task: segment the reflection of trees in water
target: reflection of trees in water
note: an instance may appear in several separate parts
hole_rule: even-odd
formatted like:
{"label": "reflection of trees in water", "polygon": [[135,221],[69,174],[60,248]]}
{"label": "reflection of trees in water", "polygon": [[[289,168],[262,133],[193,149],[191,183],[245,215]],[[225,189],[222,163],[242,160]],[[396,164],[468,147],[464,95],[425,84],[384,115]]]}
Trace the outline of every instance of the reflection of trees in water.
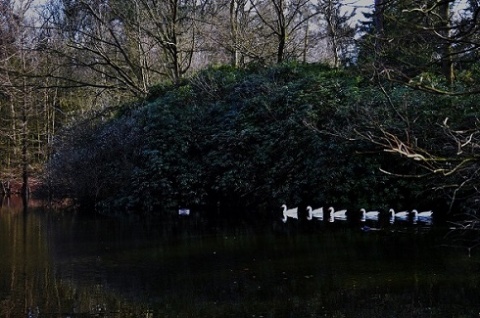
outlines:
{"label": "reflection of trees in water", "polygon": [[14,213],[22,212],[23,206],[22,197],[20,196],[2,196],[4,197],[0,197],[0,208],[1,210],[5,210],[5,212]]}
{"label": "reflection of trees in water", "polygon": [[[0,196],[0,214],[2,210],[6,213],[20,213],[24,212],[23,196],[17,195],[12,195],[10,196]],[[44,201],[38,200],[28,199],[28,208],[38,208],[44,206]]]}
{"label": "reflection of trees in water", "polygon": [[[282,316],[287,313],[294,317],[340,316],[353,317],[431,317],[432,311],[448,313],[453,310],[460,315],[473,317],[472,312],[478,313],[478,289],[480,278],[476,273],[475,263],[469,261],[464,263],[456,257],[444,257],[444,251],[430,248],[437,240],[426,233],[381,231],[365,233],[338,227],[325,228],[321,231],[305,235],[299,231],[294,235],[277,234],[245,228],[218,231],[217,235],[194,233],[193,228],[187,233],[166,229],[164,234],[161,227],[139,222],[114,222],[110,219],[73,217],[68,214],[47,213],[31,209],[28,214],[4,209],[0,210],[0,289],[0,317],[44,317],[88,316],[93,317],[154,317],[178,316],[205,317]],[[449,300],[454,297],[463,308],[451,308]],[[180,219],[179,228],[187,227],[184,219]]]}
{"label": "reflection of trees in water", "polygon": [[146,312],[146,308],[131,308],[124,299],[120,299],[114,294],[105,291],[105,287],[101,283],[88,286],[80,286],[75,282],[56,278],[57,266],[52,260],[49,242],[49,222],[45,221],[46,216],[39,216],[39,212],[31,211],[22,214],[22,205],[12,205],[10,210],[3,204],[0,213],[0,254],[2,258],[0,262],[0,316],[4,318],[29,316],[28,317],[60,316],[69,313],[82,313],[97,314],[116,311],[123,307],[125,312],[134,313]]}
{"label": "reflection of trees in water", "polygon": [[449,243],[444,245],[455,248],[464,249],[468,252],[468,256],[471,257],[474,252],[477,256],[480,249],[480,218],[474,215],[466,215],[462,220],[455,222],[450,222],[452,226],[450,227],[450,231],[446,234],[445,238]]}
{"label": "reflection of trees in water", "polygon": [[[2,300],[0,313],[2,317],[13,317],[27,312],[38,305],[38,297],[44,298],[51,294],[51,289],[56,287],[51,283],[52,277],[49,269],[48,254],[47,248],[43,241],[45,236],[42,228],[39,224],[37,217],[33,214],[26,214],[22,213],[22,205],[11,205],[11,210],[3,206],[0,217],[0,248],[2,252],[3,260],[1,264],[4,284],[1,291],[7,294]],[[6,201],[7,205],[14,202]],[[35,273],[34,277],[30,273]]]}

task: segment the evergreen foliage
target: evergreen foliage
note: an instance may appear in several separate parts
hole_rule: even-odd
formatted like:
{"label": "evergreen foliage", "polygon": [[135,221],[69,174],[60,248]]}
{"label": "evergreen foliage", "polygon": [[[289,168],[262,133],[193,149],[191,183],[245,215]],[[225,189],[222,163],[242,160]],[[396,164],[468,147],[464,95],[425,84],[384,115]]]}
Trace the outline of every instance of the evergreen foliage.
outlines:
{"label": "evergreen foliage", "polygon": [[[170,215],[179,207],[186,206],[231,216],[266,216],[286,202],[292,205],[332,205],[352,208],[369,207],[386,208],[402,201],[408,204],[418,201],[426,184],[408,183],[381,172],[378,167],[393,172],[412,173],[419,171],[409,162],[400,161],[397,157],[384,153],[372,143],[361,140],[355,132],[367,132],[379,125],[403,132],[405,128],[397,118],[399,110],[411,119],[425,111],[432,115],[443,110],[431,107],[433,102],[420,93],[399,87],[391,87],[391,98],[404,108],[394,111],[377,88],[345,71],[335,70],[323,65],[283,64],[268,68],[254,67],[242,71],[227,67],[211,68],[178,85],[158,87],[156,96],[151,95],[145,105],[132,107],[107,120],[89,121],[63,133],[48,171],[57,186],[56,194],[76,198],[79,204],[87,204],[109,214],[140,213]],[[417,131],[411,126],[413,136],[422,140],[433,138],[428,131]],[[433,126],[444,114],[439,114],[423,124]]]}

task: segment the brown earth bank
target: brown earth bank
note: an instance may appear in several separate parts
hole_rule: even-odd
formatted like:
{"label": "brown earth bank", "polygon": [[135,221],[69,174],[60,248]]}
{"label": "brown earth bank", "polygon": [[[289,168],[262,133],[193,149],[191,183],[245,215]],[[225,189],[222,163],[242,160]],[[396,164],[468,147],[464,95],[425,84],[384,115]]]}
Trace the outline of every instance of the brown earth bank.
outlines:
{"label": "brown earth bank", "polygon": [[[1,184],[0,192],[4,195],[18,195],[22,193],[22,187],[23,183],[21,179],[11,178],[0,180]],[[30,177],[28,180],[28,186],[27,186],[29,194],[35,193],[40,187],[42,183],[40,179],[35,177]]]}
{"label": "brown earth bank", "polygon": [[[30,176],[28,180],[28,190],[29,194],[28,199],[28,207],[40,207],[58,209],[68,208],[74,206],[74,200],[67,198],[53,200],[49,200],[45,194],[41,177]],[[21,178],[11,177],[4,177],[0,181],[0,206],[8,205],[10,207],[14,206],[23,207],[22,188],[23,183]]]}

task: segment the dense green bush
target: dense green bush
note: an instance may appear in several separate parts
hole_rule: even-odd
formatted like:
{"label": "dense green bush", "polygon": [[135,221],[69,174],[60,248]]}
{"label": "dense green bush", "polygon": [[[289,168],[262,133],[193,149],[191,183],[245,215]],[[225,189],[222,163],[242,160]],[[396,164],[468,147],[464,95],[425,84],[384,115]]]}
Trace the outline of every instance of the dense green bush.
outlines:
{"label": "dense green bush", "polygon": [[401,174],[415,174],[422,169],[410,162],[388,153],[358,134],[378,133],[379,126],[405,137],[406,133],[420,142],[435,140],[424,147],[438,147],[444,140],[435,132],[421,127],[433,127],[445,117],[443,105],[451,103],[400,87],[388,87],[388,96],[371,84],[344,71],[333,70],[323,65],[307,65],[289,64],[272,67],[237,70],[227,67],[209,69],[176,86],[157,87],[144,104],[107,119],[91,120],[64,133],[58,143],[48,172],[58,194],[75,198],[81,204],[89,203],[104,213],[114,214],[133,213],[137,214],[172,213],[182,205],[233,216],[251,211],[267,216],[285,202],[290,205],[331,205],[353,208],[386,208],[403,202],[410,205],[426,197],[424,190],[430,188],[429,179],[411,182],[382,173],[379,168]]}

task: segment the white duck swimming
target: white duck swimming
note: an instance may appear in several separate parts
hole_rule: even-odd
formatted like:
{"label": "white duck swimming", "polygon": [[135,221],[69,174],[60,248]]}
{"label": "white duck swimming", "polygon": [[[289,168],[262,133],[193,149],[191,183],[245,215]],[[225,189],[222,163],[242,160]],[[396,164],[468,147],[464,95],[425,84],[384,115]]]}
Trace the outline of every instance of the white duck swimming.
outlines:
{"label": "white duck swimming", "polygon": [[407,221],[409,218],[410,213],[408,211],[404,211],[396,212],[395,211],[392,207],[389,211],[389,213],[393,213],[395,219],[403,221]]}
{"label": "white duck swimming", "polygon": [[364,222],[367,220],[373,220],[378,221],[379,216],[380,212],[378,211],[366,211],[366,209],[362,208],[360,209],[361,215],[361,221]]}
{"label": "white duck swimming", "polygon": [[283,218],[282,220],[285,224],[287,221],[288,217],[296,219],[298,219],[298,207],[289,209],[286,208],[288,207],[284,204],[282,205],[283,211]]}
{"label": "white duck swimming", "polygon": [[333,222],[335,219],[340,220],[347,220],[347,211],[346,209],[335,211],[333,207],[329,207],[328,212],[329,210],[330,216],[330,220],[328,221]]}
{"label": "white duck swimming", "polygon": [[416,223],[419,221],[423,223],[430,224],[432,223],[433,211],[429,210],[430,211],[425,211],[419,212],[415,209],[412,210],[413,218],[413,222]]}
{"label": "white duck swimming", "polygon": [[311,220],[314,218],[318,219],[319,220],[324,220],[324,214],[323,207],[318,208],[313,210],[311,206],[307,206],[307,211],[308,213],[307,220]]}
{"label": "white duck swimming", "polygon": [[389,222],[390,224],[394,224],[395,220],[395,211],[393,209],[389,209],[388,213],[389,217]]}

